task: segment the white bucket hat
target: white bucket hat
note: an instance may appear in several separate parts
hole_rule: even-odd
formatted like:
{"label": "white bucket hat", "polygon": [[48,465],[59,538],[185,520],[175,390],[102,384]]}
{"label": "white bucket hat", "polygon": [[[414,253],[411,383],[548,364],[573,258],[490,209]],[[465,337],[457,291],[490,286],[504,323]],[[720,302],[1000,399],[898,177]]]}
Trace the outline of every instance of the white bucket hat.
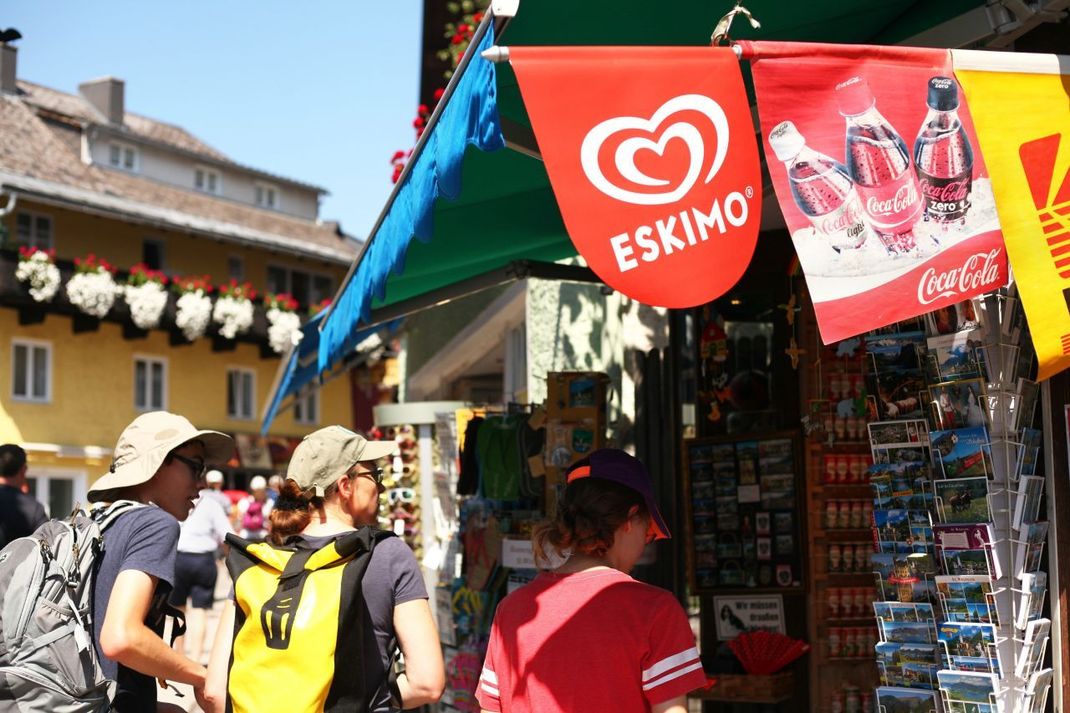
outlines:
{"label": "white bucket hat", "polygon": [[226,462],[233,455],[234,447],[231,437],[218,431],[196,429],[190,421],[184,417],[164,411],[144,413],[130,423],[122,432],[116,444],[110,470],[93,484],[87,495],[89,501],[93,502],[104,499],[108,491],[135,486],[150,481],[171,451],[191,441],[197,440],[204,445],[206,465]]}

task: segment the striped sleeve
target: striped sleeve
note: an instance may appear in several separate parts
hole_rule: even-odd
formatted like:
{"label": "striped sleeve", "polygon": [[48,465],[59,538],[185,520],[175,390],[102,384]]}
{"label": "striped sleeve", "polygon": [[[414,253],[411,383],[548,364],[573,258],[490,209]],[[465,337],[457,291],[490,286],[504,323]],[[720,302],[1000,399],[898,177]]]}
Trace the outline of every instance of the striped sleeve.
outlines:
{"label": "striped sleeve", "polygon": [[497,662],[500,658],[500,638],[496,621],[492,626],[488,647],[483,666],[476,688],[476,698],[482,710],[491,711],[501,711],[502,707],[499,677],[497,670]]}
{"label": "striped sleeve", "polygon": [[678,697],[705,685],[706,678],[692,632],[684,610],[671,596],[667,596],[663,605],[659,607],[652,619],[648,645],[648,652],[642,663],[642,690],[649,703],[653,705]]}

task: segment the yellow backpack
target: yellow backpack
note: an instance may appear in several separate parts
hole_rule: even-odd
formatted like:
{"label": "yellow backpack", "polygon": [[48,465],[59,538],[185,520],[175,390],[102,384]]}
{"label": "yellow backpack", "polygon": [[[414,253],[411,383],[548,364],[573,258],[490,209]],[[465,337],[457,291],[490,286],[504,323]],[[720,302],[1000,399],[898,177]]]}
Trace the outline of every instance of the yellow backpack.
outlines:
{"label": "yellow backpack", "polygon": [[251,543],[234,535],[226,536],[231,548],[226,562],[234,583],[236,616],[228,685],[228,710],[239,713],[367,711],[378,690],[366,690],[363,670],[364,642],[375,634],[364,630],[362,580],[376,542],[394,534],[366,526],[335,539],[318,549],[293,545],[279,547],[263,543]]}

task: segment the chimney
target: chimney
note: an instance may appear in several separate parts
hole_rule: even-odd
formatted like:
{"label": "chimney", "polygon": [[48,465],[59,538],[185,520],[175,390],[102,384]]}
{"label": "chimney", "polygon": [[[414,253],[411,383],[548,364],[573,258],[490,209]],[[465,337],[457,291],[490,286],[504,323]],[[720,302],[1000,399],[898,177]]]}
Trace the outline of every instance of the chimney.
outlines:
{"label": "chimney", "polygon": [[123,80],[111,77],[105,77],[80,84],[78,88],[81,95],[100,113],[112,124],[122,125],[124,117],[124,84]]}
{"label": "chimney", "polygon": [[0,92],[9,93],[13,93],[17,92],[16,78],[17,48],[5,42],[0,44]]}

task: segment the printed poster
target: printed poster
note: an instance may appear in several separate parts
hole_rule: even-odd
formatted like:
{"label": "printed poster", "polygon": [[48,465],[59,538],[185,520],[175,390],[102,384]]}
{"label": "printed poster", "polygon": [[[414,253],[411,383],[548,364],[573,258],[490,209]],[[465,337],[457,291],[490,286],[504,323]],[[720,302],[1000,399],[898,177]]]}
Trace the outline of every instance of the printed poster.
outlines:
{"label": "printed poster", "polygon": [[980,142],[992,171],[992,181],[1009,257],[1038,359],[1040,381],[1070,366],[1070,105],[1067,98],[1067,84],[1070,80],[1070,62],[1063,56],[1021,53],[965,51],[953,50],[955,73],[969,98]]}
{"label": "printed poster", "polygon": [[955,78],[947,50],[771,42],[742,42],[744,57],[751,62],[758,103],[762,140],[774,188],[812,296],[823,342],[828,344],[969,299],[1004,286],[1008,281],[1007,261],[988,172],[974,130],[965,95]]}

